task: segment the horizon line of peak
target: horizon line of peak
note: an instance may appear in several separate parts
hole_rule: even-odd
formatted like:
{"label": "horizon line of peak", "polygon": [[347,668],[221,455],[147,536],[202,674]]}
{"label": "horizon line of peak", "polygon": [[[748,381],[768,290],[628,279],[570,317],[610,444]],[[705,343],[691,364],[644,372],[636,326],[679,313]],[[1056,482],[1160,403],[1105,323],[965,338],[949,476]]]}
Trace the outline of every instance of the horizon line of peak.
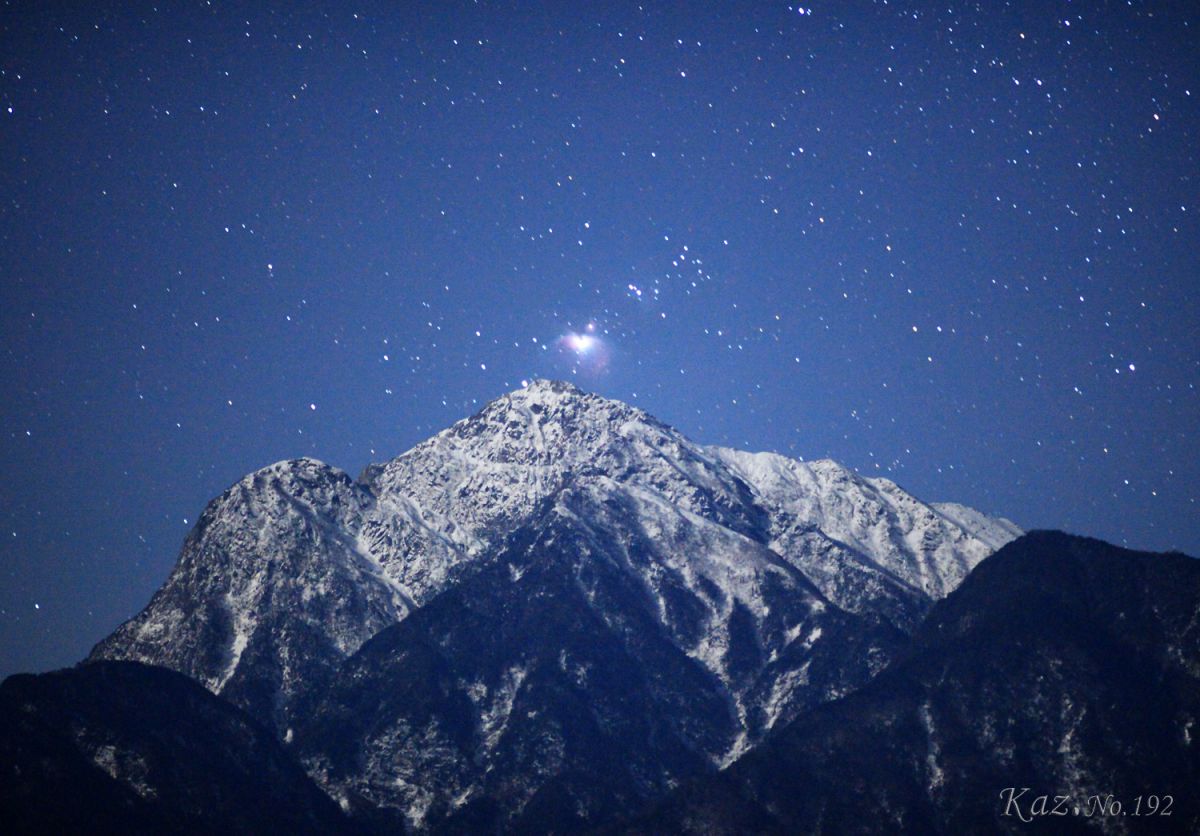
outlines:
{"label": "horizon line of peak", "polygon": [[523,381],[521,387],[513,391],[514,393],[524,391],[548,389],[555,392],[562,392],[566,391],[581,392],[585,391],[573,383],[564,379],[548,378],[544,378],[540,377],[531,379],[527,381]]}

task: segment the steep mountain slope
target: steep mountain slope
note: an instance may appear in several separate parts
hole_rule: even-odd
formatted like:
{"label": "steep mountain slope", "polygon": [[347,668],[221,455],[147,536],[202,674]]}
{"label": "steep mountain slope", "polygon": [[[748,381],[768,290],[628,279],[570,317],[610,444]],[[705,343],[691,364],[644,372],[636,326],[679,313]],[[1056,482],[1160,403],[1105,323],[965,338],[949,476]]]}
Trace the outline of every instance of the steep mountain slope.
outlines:
{"label": "steep mountain slope", "polygon": [[364,515],[374,505],[372,495],[342,472],[309,458],[272,465],[244,478],[208,506],[185,543],[177,566],[145,610],[96,647],[92,657],[135,660],[179,670],[283,733],[301,687],[318,688],[335,665],[381,629],[405,616],[411,603],[406,590],[389,575],[358,539]]}
{"label": "steep mountain slope", "polygon": [[[951,596],[934,607],[907,656],[851,697],[821,707],[782,730],[719,776],[688,787],[641,825],[646,832],[744,833],[749,832],[895,832],[950,833],[1024,830],[1030,818],[1054,832],[1198,832],[1200,808],[1194,789],[1200,784],[1200,561],[1177,554],[1145,554],[1059,533],[1039,532],[1021,538],[982,563]],[[1043,810],[1061,809],[1066,815],[1038,815],[1037,796],[1047,796]],[[1109,797],[1121,803],[1124,815],[1112,812]]]}
{"label": "steep mountain slope", "polygon": [[904,634],[831,606],[800,572],[754,541],[664,503],[636,486],[599,485],[562,491],[535,525],[517,531],[495,561],[379,635],[348,661],[296,734],[297,747],[313,775],[354,812],[438,830],[578,829],[633,810],[671,787],[741,751],[775,721],[859,686],[887,660]]}
{"label": "steep mountain slope", "polygon": [[289,756],[268,730],[187,678],[173,672],[129,662],[97,662],[45,675],[17,675],[0,684],[0,807],[6,834],[82,833],[352,833],[358,830]]}

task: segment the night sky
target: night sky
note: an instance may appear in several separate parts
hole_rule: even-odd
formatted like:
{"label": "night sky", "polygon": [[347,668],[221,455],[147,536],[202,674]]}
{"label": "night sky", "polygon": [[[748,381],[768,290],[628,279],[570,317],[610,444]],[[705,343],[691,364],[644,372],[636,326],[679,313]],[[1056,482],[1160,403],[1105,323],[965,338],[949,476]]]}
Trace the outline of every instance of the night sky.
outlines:
{"label": "night sky", "polygon": [[957,500],[1031,527],[1059,527],[1140,548],[1200,553],[1200,272],[1197,180],[1200,131],[1200,7],[1193,3],[941,3],[687,4],[303,4],[303,12],[215,1],[154,6],[4,2],[0,18],[0,674],[68,665],[151,598],[206,502],[246,473],[277,460],[307,454],[357,474],[368,462],[386,460],[532,377],[557,377],[645,408],[698,441],[842,462],[868,475],[885,475],[925,500]]}

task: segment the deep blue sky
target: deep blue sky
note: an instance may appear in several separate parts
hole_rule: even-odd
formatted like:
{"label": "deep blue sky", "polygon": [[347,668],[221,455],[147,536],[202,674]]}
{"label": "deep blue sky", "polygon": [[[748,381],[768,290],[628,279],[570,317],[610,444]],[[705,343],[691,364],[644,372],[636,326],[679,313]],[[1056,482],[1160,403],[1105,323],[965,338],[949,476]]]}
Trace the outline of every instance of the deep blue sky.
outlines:
{"label": "deep blue sky", "polygon": [[[961,501],[1032,527],[1059,527],[1142,548],[1200,552],[1200,328],[1197,169],[1200,87],[1195,3],[868,3],[616,4],[302,4],[303,11],[264,11],[265,3],[52,4],[5,1],[0,16],[0,674],[69,664],[150,599],[204,504],[243,474],[281,458],[310,455],[352,471],[393,456],[532,376],[573,377],[581,387],[640,405],[699,441],[838,460],[870,475],[885,474],[924,499]],[[558,341],[591,325],[595,345],[582,357]]]}

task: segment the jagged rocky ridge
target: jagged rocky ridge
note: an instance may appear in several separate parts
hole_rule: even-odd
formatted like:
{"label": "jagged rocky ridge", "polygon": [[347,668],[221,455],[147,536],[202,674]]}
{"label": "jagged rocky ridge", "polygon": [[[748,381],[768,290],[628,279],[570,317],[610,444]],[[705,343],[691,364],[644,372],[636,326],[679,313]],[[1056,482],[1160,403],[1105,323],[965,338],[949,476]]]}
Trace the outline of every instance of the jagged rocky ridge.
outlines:
{"label": "jagged rocky ridge", "polygon": [[[628,810],[697,771],[730,762],[781,721],[860,686],[889,661],[902,637],[985,556],[1020,532],[1014,525],[959,506],[923,504],[886,480],[863,478],[830,461],[808,463],[697,445],[642,411],[555,382],[537,380],[385,464],[369,467],[359,481],[309,458],[281,463],[246,477],[210,505],[186,542],[177,568],[146,609],[97,647],[92,657],[133,659],[180,670],[252,714],[299,750],[312,774],[348,809],[422,827],[457,821],[504,825],[543,808],[567,822],[588,819],[598,809]],[[590,795],[576,772],[590,750],[614,759],[611,786]],[[620,681],[636,701],[588,702],[606,681]],[[632,733],[647,735],[653,751],[641,760],[623,749]],[[602,659],[587,648],[610,647]]]}
{"label": "jagged rocky ridge", "polygon": [[1025,832],[1032,827],[1055,833],[1195,833],[1200,831],[1200,743],[1200,561],[1180,554],[1144,554],[1057,532],[1032,532],[984,561],[950,597],[936,605],[901,659],[853,695],[818,708],[786,726],[723,773],[690,784],[624,832],[729,834],[760,833],[933,833]]}

